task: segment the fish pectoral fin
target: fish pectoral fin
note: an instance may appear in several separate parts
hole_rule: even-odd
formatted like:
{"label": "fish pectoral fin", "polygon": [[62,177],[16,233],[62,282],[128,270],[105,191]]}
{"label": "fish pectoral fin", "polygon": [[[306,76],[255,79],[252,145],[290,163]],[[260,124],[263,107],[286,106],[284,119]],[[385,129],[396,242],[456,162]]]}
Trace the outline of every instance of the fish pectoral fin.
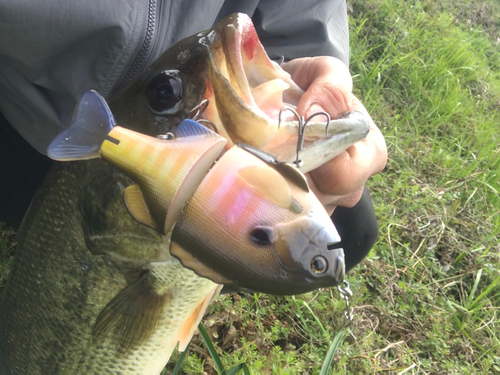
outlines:
{"label": "fish pectoral fin", "polygon": [[60,161],[82,160],[91,159],[99,157],[99,150],[107,135],[115,125],[115,120],[106,102],[102,96],[94,90],[90,90],[83,95],[80,100],[75,111],[72,124],[52,141],[47,151],[47,155],[52,159]]}
{"label": "fish pectoral fin", "polygon": [[181,330],[178,337],[179,345],[178,350],[181,352],[185,351],[191,340],[195,330],[198,326],[200,322],[203,317],[208,306],[218,295],[223,285],[218,285],[213,288],[195,309],[186,321]]}
{"label": "fish pectoral fin", "polygon": [[124,355],[134,348],[148,340],[158,327],[164,309],[170,301],[171,297],[169,293],[163,294],[158,294],[152,286],[148,277],[150,272],[148,270],[137,280],[129,285],[114,297],[102,310],[96,320],[93,330],[93,338],[95,342],[98,342],[111,333],[116,340],[118,346],[116,350]]}
{"label": "fish pectoral fin", "polygon": [[138,222],[158,231],[160,231],[155,221],[152,217],[141,190],[139,186],[135,184],[129,186],[124,190],[123,195],[125,205],[130,215]]}

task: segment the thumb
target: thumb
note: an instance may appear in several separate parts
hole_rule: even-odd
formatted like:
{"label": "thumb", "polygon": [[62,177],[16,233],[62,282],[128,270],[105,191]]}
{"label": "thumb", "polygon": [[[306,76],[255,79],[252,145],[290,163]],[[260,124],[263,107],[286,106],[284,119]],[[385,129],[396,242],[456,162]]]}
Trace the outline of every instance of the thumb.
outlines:
{"label": "thumb", "polygon": [[307,117],[322,111],[326,112],[334,119],[351,110],[353,105],[352,100],[352,95],[345,86],[331,81],[324,82],[318,81],[314,81],[309,88],[304,94],[300,100],[297,107],[297,112]]}

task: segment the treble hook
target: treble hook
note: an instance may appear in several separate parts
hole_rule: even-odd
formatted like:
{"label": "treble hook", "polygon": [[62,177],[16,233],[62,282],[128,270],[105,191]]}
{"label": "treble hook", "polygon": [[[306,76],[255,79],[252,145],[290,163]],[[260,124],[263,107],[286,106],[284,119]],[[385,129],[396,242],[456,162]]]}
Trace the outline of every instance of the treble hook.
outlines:
{"label": "treble hook", "polygon": [[319,115],[323,115],[327,118],[325,132],[326,137],[328,133],[328,129],[330,122],[330,117],[328,113],[322,111],[315,113],[310,116],[305,120],[303,116],[299,116],[299,114],[293,109],[289,107],[285,107],[280,110],[278,118],[278,129],[280,128],[282,119],[282,113],[287,110],[291,112],[296,118],[298,122],[298,137],[296,153],[296,159],[293,163],[298,169],[303,165],[303,161],[299,159],[300,152],[302,151],[304,141],[305,133],[305,129],[310,120],[315,117]]}
{"label": "treble hook", "polygon": [[200,117],[205,111],[208,107],[209,103],[209,99],[204,99],[189,112],[190,114],[196,111],[192,117],[191,118],[192,120],[209,125],[213,130],[215,133],[219,134],[218,130],[215,124],[210,121],[206,119],[200,119]]}
{"label": "treble hook", "polygon": [[323,111],[321,111],[316,113],[315,113],[308,117],[305,122],[305,125],[309,123],[311,119],[319,115],[323,115],[325,116],[327,120],[326,122],[325,133],[325,138],[328,134],[328,130],[331,119],[329,114]]}
{"label": "treble hook", "polygon": [[206,124],[210,126],[215,133],[219,134],[218,129],[215,124],[210,121],[206,119],[198,119],[197,122]]}
{"label": "treble hook", "polygon": [[296,118],[298,122],[298,137],[296,153],[296,159],[293,163],[298,169],[304,163],[299,159],[299,155],[301,151],[303,145],[304,129],[305,129],[304,122],[304,118],[300,116],[295,110],[289,107],[285,107],[280,110],[278,118],[278,129],[280,129],[282,119],[282,115],[284,111],[288,111],[292,113]]}
{"label": "treble hook", "polygon": [[194,111],[198,111],[191,117],[192,120],[197,121],[198,119],[204,112],[207,108],[209,104],[209,100],[208,99],[204,99],[206,100],[203,100],[197,105],[189,112],[190,114],[194,112]]}

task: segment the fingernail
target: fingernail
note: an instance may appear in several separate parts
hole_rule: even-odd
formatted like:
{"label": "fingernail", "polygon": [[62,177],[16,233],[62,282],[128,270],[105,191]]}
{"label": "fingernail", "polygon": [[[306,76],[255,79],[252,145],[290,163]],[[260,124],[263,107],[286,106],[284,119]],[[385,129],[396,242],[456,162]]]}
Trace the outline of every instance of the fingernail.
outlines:
{"label": "fingernail", "polygon": [[307,117],[320,112],[326,112],[324,108],[318,104],[316,103],[315,103],[308,107],[309,108],[305,111],[306,117]]}

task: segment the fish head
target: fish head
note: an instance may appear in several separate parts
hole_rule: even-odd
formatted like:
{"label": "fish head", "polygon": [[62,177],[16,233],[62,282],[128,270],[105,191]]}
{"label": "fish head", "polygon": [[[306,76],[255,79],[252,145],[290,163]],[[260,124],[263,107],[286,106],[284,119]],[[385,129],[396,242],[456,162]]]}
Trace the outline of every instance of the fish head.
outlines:
{"label": "fish head", "polygon": [[220,21],[215,27],[184,39],[180,41],[167,50],[128,86],[116,89],[108,103],[119,125],[150,135],[163,134],[186,118],[194,117],[193,109],[206,99],[207,105],[199,117],[214,124],[220,133],[228,139],[230,145],[241,141],[259,148],[268,142],[277,130],[278,113],[283,106],[283,91],[296,92],[299,97],[302,91],[279,65],[269,59],[260,41],[250,18],[244,14],[233,14]]}
{"label": "fish head", "polygon": [[[119,125],[153,136],[166,133],[187,118],[210,123],[211,127],[228,140],[228,148],[237,143],[244,143],[279,156],[280,160],[291,162],[295,160],[300,128],[297,118],[289,112],[282,116],[282,108],[295,108],[304,92],[276,62],[270,60],[261,43],[251,20],[246,14],[235,13],[225,18],[212,28],[181,40],[166,51],[129,85],[115,90],[110,100],[110,107]],[[360,121],[353,121],[348,118],[335,120],[329,126],[321,116],[307,126],[302,154],[305,164],[300,170],[307,172],[337,156],[352,144],[364,138],[368,131],[369,119],[362,116]]]}
{"label": "fish head", "polygon": [[208,278],[217,283],[228,285],[233,289],[245,289],[259,292],[284,295],[304,293],[318,288],[338,285],[343,279],[345,273],[343,250],[337,247],[340,238],[327,212],[308,186],[304,176],[293,165],[268,163],[245,148],[235,146],[225,153],[211,169],[184,209],[172,232],[171,243],[171,254],[179,259],[185,267],[193,270],[200,276]]}
{"label": "fish head", "polygon": [[125,87],[118,87],[112,95],[109,101],[110,108],[117,122],[121,126],[152,136],[166,133],[179,124],[184,119],[192,117],[192,111],[203,99],[207,85],[208,64],[211,47],[216,38],[214,30],[207,30],[181,40],[163,53],[141,74]]}
{"label": "fish head", "polygon": [[[303,216],[291,222],[277,224],[273,226],[257,226],[250,232],[250,238],[258,245],[271,245],[278,263],[292,275],[300,275],[303,282],[326,286],[338,285],[343,281],[345,272],[344,257],[343,249],[336,247],[341,240],[331,221],[321,221],[309,216]],[[284,284],[283,291],[290,285]]]}

